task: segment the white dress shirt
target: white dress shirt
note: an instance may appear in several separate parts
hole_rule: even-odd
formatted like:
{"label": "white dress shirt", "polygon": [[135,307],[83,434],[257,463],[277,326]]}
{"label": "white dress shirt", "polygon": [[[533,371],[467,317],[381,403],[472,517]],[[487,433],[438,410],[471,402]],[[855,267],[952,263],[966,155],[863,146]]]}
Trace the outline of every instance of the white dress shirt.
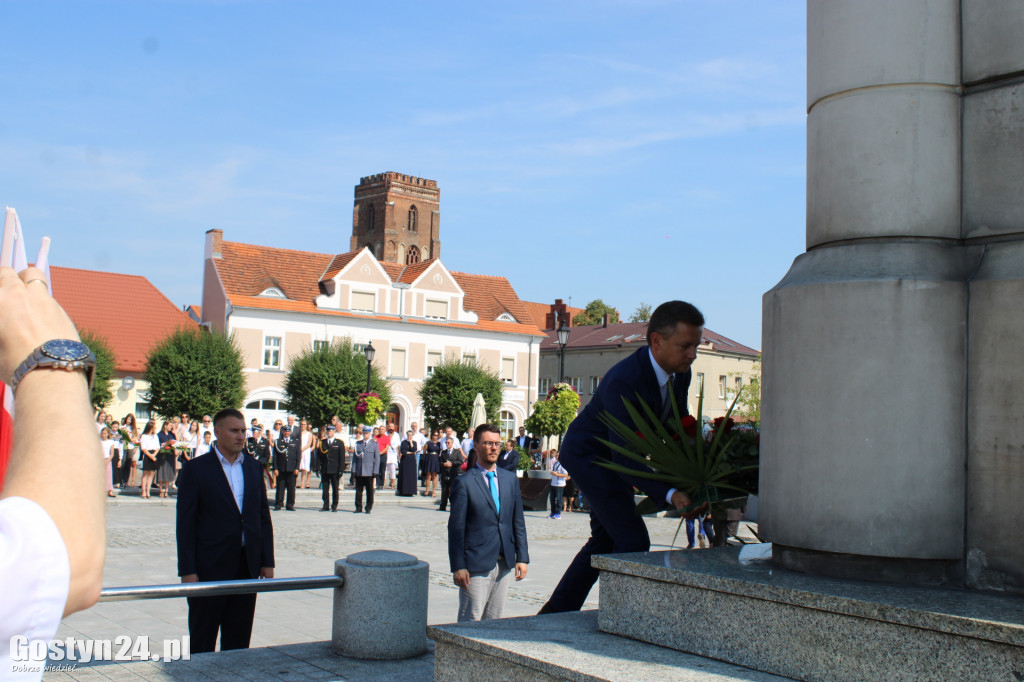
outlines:
{"label": "white dress shirt", "polygon": [[18,666],[39,667],[39,672],[14,672],[10,643],[12,636],[22,635],[31,640],[51,641],[60,623],[69,592],[70,568],[66,547],[57,527],[44,509],[34,501],[19,496],[0,500],[0,583],[4,588],[4,595],[0,602],[0,680],[40,680],[45,660],[17,662]]}
{"label": "white dress shirt", "polygon": [[[243,505],[244,493],[244,479],[242,465],[244,454],[240,453],[237,455],[233,464],[226,459],[221,453],[215,444],[212,449],[216,454],[219,460],[239,511],[241,514]],[[245,537],[243,530],[242,545],[245,546]]]}
{"label": "white dress shirt", "polygon": [[[649,348],[648,350],[652,367],[655,373],[658,382],[663,406],[666,400],[670,400],[668,393],[669,384],[670,380],[674,375],[667,372],[658,364]],[[672,496],[678,489],[672,488],[666,493],[666,502],[670,504]]]}

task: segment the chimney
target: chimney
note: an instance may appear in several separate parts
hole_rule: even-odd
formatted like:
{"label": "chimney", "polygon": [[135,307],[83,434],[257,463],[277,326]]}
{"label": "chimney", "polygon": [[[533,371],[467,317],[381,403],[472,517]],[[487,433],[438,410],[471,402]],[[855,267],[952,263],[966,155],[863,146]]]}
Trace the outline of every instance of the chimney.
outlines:
{"label": "chimney", "polygon": [[216,258],[218,259],[222,258],[222,245],[223,229],[211,229],[206,232],[205,252],[204,257],[206,259]]}
{"label": "chimney", "polygon": [[606,312],[603,317],[603,328],[607,328],[609,321],[610,314]]}

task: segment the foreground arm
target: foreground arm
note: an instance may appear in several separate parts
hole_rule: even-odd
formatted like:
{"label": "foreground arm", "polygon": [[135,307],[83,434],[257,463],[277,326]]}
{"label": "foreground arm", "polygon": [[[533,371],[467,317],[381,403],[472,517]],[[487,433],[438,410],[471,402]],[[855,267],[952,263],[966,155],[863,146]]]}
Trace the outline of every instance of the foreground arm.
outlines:
{"label": "foreground arm", "polygon": [[[24,497],[40,505],[54,522],[65,544],[70,567],[70,582],[64,615],[89,607],[97,601],[101,589],[105,547],[104,464],[92,415],[87,384],[83,373],[54,370],[36,370],[28,373],[18,387],[16,396],[15,431],[6,480],[1,497]],[[48,340],[62,338],[79,339],[75,326],[41,283],[23,283],[43,276],[39,270],[30,268],[17,275],[12,268],[0,268],[0,378],[8,382],[15,369],[37,347]],[[53,448],[52,424],[61,424],[63,441],[78,447]]]}

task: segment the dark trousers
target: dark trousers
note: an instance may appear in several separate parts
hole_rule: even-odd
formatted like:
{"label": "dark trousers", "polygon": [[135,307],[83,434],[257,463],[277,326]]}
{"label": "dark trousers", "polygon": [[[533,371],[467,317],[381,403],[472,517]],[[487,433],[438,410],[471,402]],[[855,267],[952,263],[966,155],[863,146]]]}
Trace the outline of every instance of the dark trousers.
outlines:
{"label": "dark trousers", "polygon": [[376,484],[378,489],[383,489],[385,481],[386,468],[387,464],[386,459],[383,455],[380,461]]}
{"label": "dark trousers", "polygon": [[439,509],[442,511],[446,511],[449,500],[452,481],[452,478],[441,474],[440,479],[441,490],[440,505]]}
{"label": "dark trousers", "polygon": [[285,500],[285,494],[287,491],[287,502],[286,507],[293,510],[295,503],[296,471],[285,472],[283,471],[278,474],[277,480],[275,498],[275,507],[280,508]]}
{"label": "dark trousers", "polygon": [[323,507],[327,508],[331,494],[333,494],[333,503],[330,505],[332,509],[336,509],[338,504],[340,474],[337,473],[329,474],[324,473],[322,477],[321,485],[323,489],[322,497],[323,501]]}
{"label": "dark trousers", "polygon": [[565,486],[549,486],[549,499],[551,511],[551,515],[560,515],[563,507],[563,497]]}
{"label": "dark trousers", "polygon": [[372,511],[375,490],[374,485],[374,476],[355,476],[356,485],[355,502],[356,511],[359,512],[363,511],[363,495],[364,489],[366,494],[366,512]]}
{"label": "dark trousers", "polygon": [[[254,594],[220,596],[188,598],[188,621],[192,653],[214,652],[218,632],[220,633],[221,650],[249,648],[256,598]],[[244,548],[240,551],[239,569],[234,579],[251,579]]]}
{"label": "dark trousers", "polygon": [[573,560],[540,613],[550,613],[580,610],[599,575],[599,571],[591,566],[591,556],[601,554],[648,551],[650,547],[649,535],[643,518],[636,514],[632,487],[612,472],[603,470],[595,464],[581,461],[579,467],[572,466],[563,452],[562,463],[573,477],[580,491],[586,493],[590,506],[591,538],[587,541]]}

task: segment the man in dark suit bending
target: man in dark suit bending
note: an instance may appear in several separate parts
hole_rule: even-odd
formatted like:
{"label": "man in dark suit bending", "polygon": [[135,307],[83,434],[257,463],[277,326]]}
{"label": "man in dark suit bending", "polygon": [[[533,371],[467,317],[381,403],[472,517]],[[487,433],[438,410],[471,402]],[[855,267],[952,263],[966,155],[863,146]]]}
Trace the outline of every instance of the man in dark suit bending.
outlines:
{"label": "man in dark suit bending", "polygon": [[[181,469],[177,482],[177,525],[178,572],[183,583],[240,579],[272,578],[274,573],[273,530],[261,466],[257,460],[241,455],[247,438],[243,413],[233,409],[224,409],[213,418],[216,441],[208,455],[187,461]],[[255,594],[189,598],[189,627],[192,653],[213,652],[219,631],[222,650],[249,647],[256,598]]]}
{"label": "man in dark suit bending", "polygon": [[636,405],[640,398],[666,422],[672,414],[670,393],[674,393],[681,414],[686,414],[687,392],[691,376],[690,368],[702,338],[704,319],[697,307],[682,301],[670,301],[659,305],[650,318],[647,333],[648,347],[639,349],[609,370],[589,403],[571,424],[562,443],[560,461],[590,505],[592,535],[574,559],[540,613],[580,610],[600,572],[590,566],[593,554],[648,551],[651,545],[644,520],[636,514],[633,487],[638,488],[657,500],[681,509],[690,503],[688,496],[664,483],[611,471],[597,462],[611,460],[634,469],[641,469],[640,464],[620,455],[599,442],[598,437],[622,445],[623,441],[599,419],[604,410],[628,426],[632,424],[622,398]]}
{"label": "man in dark suit bending", "polygon": [[476,428],[474,434],[474,447],[477,454],[477,463],[454,481],[451,494],[451,510],[448,525],[448,548],[453,580],[460,589],[459,622],[500,618],[513,571],[517,581],[526,577],[529,559],[522,501],[517,476],[497,466],[501,444],[500,432],[496,426],[484,423]]}

